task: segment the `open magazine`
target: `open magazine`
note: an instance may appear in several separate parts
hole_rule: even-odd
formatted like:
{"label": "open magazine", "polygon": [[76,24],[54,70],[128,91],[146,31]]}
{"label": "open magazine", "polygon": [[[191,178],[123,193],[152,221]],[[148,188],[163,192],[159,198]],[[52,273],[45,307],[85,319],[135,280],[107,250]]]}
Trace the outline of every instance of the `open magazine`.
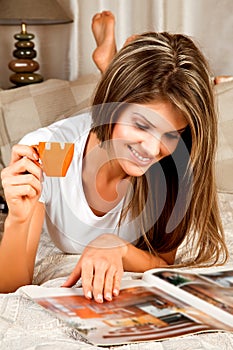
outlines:
{"label": "open magazine", "polygon": [[23,287],[24,292],[42,306],[78,330],[81,335],[92,344],[102,346],[114,345],[145,341],[160,340],[203,332],[218,331],[233,331],[233,270],[228,270],[217,272],[201,274],[188,273],[177,269],[153,269],[144,273],[141,280],[122,280],[121,294],[110,302],[106,301],[100,305],[93,300],[87,300],[83,295],[82,288],[49,288],[37,286],[27,286]]}

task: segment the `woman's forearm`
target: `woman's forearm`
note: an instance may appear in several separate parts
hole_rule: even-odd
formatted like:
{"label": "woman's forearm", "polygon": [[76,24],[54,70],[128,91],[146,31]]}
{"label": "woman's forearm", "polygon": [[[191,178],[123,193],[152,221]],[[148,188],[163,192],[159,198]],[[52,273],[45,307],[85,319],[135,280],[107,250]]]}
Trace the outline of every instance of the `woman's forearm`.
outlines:
{"label": "woman's forearm", "polygon": [[0,246],[0,292],[4,293],[9,292],[13,292],[19,287],[23,285],[31,283],[33,267],[30,264],[30,259],[28,258],[27,249],[29,222],[21,223],[13,222],[8,218],[6,217],[4,234]]}
{"label": "woman's forearm", "polygon": [[142,250],[136,247],[131,244],[127,244],[127,248],[126,252],[123,257],[123,263],[124,269],[125,271],[138,272],[143,272],[149,269],[168,266],[169,264],[173,262],[173,259],[166,259],[166,260],[159,256],[156,256],[151,253],[147,251]]}
{"label": "woman's forearm", "polygon": [[4,193],[8,208],[8,215],[5,221],[3,237],[0,246],[0,292],[12,292],[20,286],[31,283],[34,267],[34,263],[44,216],[44,204],[37,202],[41,195],[42,185],[42,170],[38,162],[39,156],[32,147],[21,145],[14,145],[12,149],[11,160],[9,165],[1,171],[1,176]]}
{"label": "woman's forearm", "polygon": [[5,221],[4,232],[0,247],[0,292],[10,292],[14,291],[19,287],[23,285],[30,284],[32,281],[34,269],[35,259],[40,238],[45,211],[43,203],[37,202],[31,215],[24,216],[23,220],[18,218],[9,211],[9,213]]}

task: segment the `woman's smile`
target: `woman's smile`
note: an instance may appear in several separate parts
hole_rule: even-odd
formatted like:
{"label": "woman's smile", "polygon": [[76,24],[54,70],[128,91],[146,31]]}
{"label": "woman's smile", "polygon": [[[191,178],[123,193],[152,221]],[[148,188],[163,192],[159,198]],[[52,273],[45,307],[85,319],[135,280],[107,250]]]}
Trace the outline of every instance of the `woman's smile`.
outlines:
{"label": "woman's smile", "polygon": [[153,159],[150,157],[146,157],[138,152],[137,150],[132,147],[133,146],[128,145],[128,149],[129,149],[133,157],[133,159],[134,159],[139,163],[143,165],[147,165],[152,162]]}
{"label": "woman's smile", "polygon": [[140,176],[146,172],[150,166],[159,161],[163,158],[171,154],[176,148],[180,139],[180,135],[187,125],[187,122],[181,112],[174,107],[169,101],[156,101],[149,104],[129,104],[120,115],[117,122],[114,127],[112,137],[112,141],[114,153],[113,157],[117,161],[124,172],[130,176]]}

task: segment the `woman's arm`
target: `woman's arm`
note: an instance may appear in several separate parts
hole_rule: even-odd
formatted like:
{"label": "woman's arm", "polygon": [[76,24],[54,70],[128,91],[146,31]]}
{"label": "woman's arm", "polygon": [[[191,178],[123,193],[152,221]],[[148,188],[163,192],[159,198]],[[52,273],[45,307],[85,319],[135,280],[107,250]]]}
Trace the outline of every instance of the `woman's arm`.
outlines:
{"label": "woman's arm", "polygon": [[106,234],[99,237],[88,244],[75,268],[69,278],[63,285],[63,287],[68,287],[74,285],[80,277],[82,280],[82,286],[86,297],[90,299],[93,297],[96,301],[101,303],[105,299],[111,301],[113,296],[119,295],[121,279],[124,271],[143,272],[149,269],[157,267],[163,267],[174,262],[175,252],[158,256],[156,256],[140,249],[112,234]]}
{"label": "woman's arm", "polygon": [[123,258],[124,271],[139,272],[143,272],[145,271],[156,267],[161,268],[166,266],[171,265],[174,263],[176,252],[176,250],[171,252],[157,255],[155,255],[147,251],[142,250],[136,247],[131,244],[127,244],[127,253]]}
{"label": "woman's arm", "polygon": [[1,175],[5,196],[8,206],[9,212],[5,222],[3,237],[0,246],[0,292],[11,292],[15,290],[20,286],[31,283],[34,267],[35,258],[44,216],[44,204],[37,202],[41,192],[41,183],[42,173],[40,168],[35,162],[38,158],[32,148],[27,146],[18,145],[13,147],[10,165],[2,171]]}

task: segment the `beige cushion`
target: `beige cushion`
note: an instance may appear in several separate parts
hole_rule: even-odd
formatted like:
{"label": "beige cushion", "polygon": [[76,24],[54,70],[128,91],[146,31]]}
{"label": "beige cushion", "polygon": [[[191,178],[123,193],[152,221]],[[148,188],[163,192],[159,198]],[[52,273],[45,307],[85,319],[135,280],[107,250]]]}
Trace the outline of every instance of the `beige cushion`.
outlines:
{"label": "beige cushion", "polygon": [[98,77],[94,75],[88,75],[71,82],[57,79],[50,79],[42,83],[29,85],[23,87],[7,90],[0,91],[0,144],[1,158],[0,162],[3,166],[9,163],[12,145],[16,143],[27,133],[39,128],[50,124],[57,120],[70,116],[83,109],[90,106],[92,94],[97,82]]}
{"label": "beige cushion", "polygon": [[229,81],[227,82],[221,83],[215,86],[215,90],[217,95],[218,108],[219,112],[219,135],[217,157],[216,164],[216,168],[217,182],[218,190],[224,192],[233,193],[233,81]]}

